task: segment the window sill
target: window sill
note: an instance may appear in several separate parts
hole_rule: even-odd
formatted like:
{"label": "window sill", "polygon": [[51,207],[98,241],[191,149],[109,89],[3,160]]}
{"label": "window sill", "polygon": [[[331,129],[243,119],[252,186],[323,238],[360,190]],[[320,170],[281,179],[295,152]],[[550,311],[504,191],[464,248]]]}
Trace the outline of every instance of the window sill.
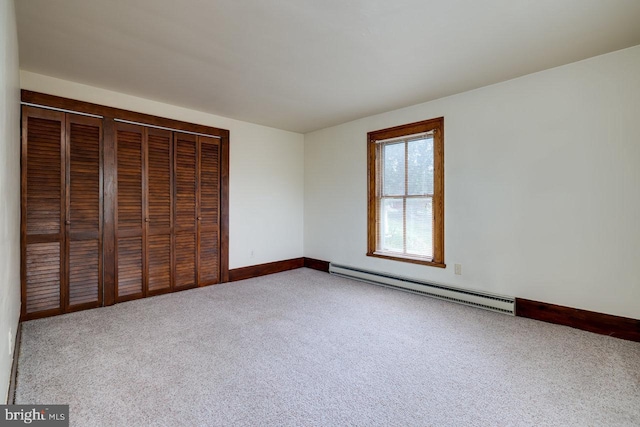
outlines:
{"label": "window sill", "polygon": [[425,259],[411,257],[395,254],[383,252],[370,252],[366,254],[368,256],[385,259],[396,261],[404,262],[423,265],[435,267],[440,268],[446,268],[446,264]]}

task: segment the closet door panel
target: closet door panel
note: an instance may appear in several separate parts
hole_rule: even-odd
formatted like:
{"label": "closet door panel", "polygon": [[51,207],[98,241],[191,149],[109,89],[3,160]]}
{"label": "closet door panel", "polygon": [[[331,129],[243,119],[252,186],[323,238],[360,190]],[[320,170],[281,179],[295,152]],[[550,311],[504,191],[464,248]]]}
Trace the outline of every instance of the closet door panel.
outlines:
{"label": "closet door panel", "polygon": [[199,138],[199,204],[200,208],[198,226],[199,266],[198,270],[200,286],[218,283],[219,279],[219,240],[220,176],[220,146],[218,138],[202,137]]}
{"label": "closet door panel", "polygon": [[67,156],[68,160],[67,179],[68,218],[66,222],[68,235],[67,242],[68,299],[67,304],[69,310],[100,306],[102,301],[102,165],[101,157],[102,145],[102,125],[100,119],[80,116],[67,115]]}
{"label": "closet door panel", "polygon": [[143,268],[142,237],[133,237],[129,238],[118,238],[118,287],[117,289],[118,297],[141,296],[143,288]]}
{"label": "closet door panel", "polygon": [[27,208],[26,212],[27,234],[32,236],[45,234],[58,235],[62,232],[63,211],[64,165],[64,159],[62,149],[63,144],[64,120],[64,114],[52,111],[47,111],[25,108],[27,115],[25,119],[27,123],[26,162],[26,172]]}
{"label": "closet door panel", "polygon": [[23,314],[27,315],[40,312],[61,309],[61,242],[51,242],[47,243],[31,243],[26,246],[26,255],[23,262],[26,262],[26,279],[24,282],[26,289],[26,303],[23,302]]}
{"label": "closet door panel", "polygon": [[60,313],[64,307],[65,266],[63,256],[64,241],[65,201],[64,127],[65,119],[64,113],[23,106],[22,153],[22,205],[21,218],[22,300],[22,314],[25,319]]}
{"label": "closet door panel", "polygon": [[143,132],[142,128],[119,124],[117,131],[117,187],[118,207],[117,211],[118,221],[118,231],[127,231],[141,233],[143,220],[143,210],[142,163],[143,159],[142,152]]}
{"label": "closet door panel", "polygon": [[196,260],[197,228],[196,224],[197,218],[197,141],[195,136],[190,134],[174,133],[175,143],[174,147],[175,167],[175,224],[174,228],[175,238],[175,266],[176,270],[175,283],[175,288],[186,288],[196,286],[197,258]]}
{"label": "closet door panel", "polygon": [[154,234],[160,233],[165,234],[170,233],[172,214],[171,209],[172,205],[171,200],[172,196],[171,181],[171,154],[172,136],[170,131],[166,131],[154,129],[148,129],[148,177],[149,229]]}
{"label": "closet door panel", "polygon": [[55,112],[31,110],[33,112],[28,116],[27,137],[27,231],[27,235],[58,235],[62,232],[63,210],[63,159],[62,146],[64,114]]}
{"label": "closet door panel", "polygon": [[116,128],[116,160],[117,170],[116,249],[117,264],[116,279],[116,300],[120,301],[144,296],[144,290],[144,225],[144,201],[143,197],[144,157],[144,127],[117,123]]}
{"label": "closet door panel", "polygon": [[203,230],[200,234],[200,250],[199,255],[200,259],[199,266],[199,285],[202,286],[218,283],[219,279],[219,235],[217,229],[215,230]]}
{"label": "closet door panel", "polygon": [[99,239],[88,239],[84,240],[70,241],[68,254],[69,270],[69,307],[72,309],[78,306],[84,307],[86,305],[99,306],[102,300],[101,271],[101,251]]}
{"label": "closet door panel", "polygon": [[196,237],[195,233],[181,232],[183,233],[177,233],[175,245],[176,261],[176,288],[195,287],[195,280],[196,264],[195,266]]}
{"label": "closet door panel", "polygon": [[147,230],[148,282],[148,292],[157,293],[169,291],[173,288],[172,273],[172,183],[172,159],[171,154],[173,142],[172,133],[168,131],[149,128],[147,145],[148,155],[147,167],[148,175],[148,217]]}
{"label": "closet door panel", "polygon": [[171,253],[171,235],[148,235],[148,257],[149,275],[148,288],[149,292],[154,293],[171,289],[172,278],[171,269],[172,260]]}
{"label": "closet door panel", "polygon": [[177,133],[176,138],[176,219],[175,224],[177,229],[188,231],[195,232],[196,210],[197,203],[196,198],[196,137],[192,135],[181,134]]}
{"label": "closet door panel", "polygon": [[69,116],[68,128],[69,152],[69,197],[70,207],[69,211],[70,227],[70,233],[77,234],[85,232],[98,236],[100,230],[101,216],[101,136],[102,132],[100,119],[84,117]]}

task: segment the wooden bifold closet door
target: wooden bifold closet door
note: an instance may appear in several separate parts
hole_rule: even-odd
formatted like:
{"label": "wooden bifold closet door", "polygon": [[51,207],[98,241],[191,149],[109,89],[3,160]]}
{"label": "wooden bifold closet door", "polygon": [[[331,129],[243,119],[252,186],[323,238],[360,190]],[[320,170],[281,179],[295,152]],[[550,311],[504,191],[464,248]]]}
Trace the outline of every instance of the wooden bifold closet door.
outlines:
{"label": "wooden bifold closet door", "polygon": [[175,217],[175,246],[176,288],[181,289],[198,286],[203,286],[219,283],[219,238],[220,172],[219,168],[220,144],[217,138],[175,132],[175,192],[176,196]]}
{"label": "wooden bifold closet door", "polygon": [[228,131],[71,100],[23,91],[22,124],[21,149],[21,243],[22,320],[44,317],[170,292],[218,283],[228,279]]}
{"label": "wooden bifold closet door", "polygon": [[145,128],[127,124],[118,123],[116,129],[117,198],[116,223],[116,301],[124,301],[130,299],[143,297],[145,293],[144,280],[146,276],[144,272],[145,264],[144,260],[145,252],[145,229],[144,224],[145,214],[143,194],[143,187],[145,155],[144,150]]}
{"label": "wooden bifold closet door", "polygon": [[68,206],[67,213],[66,252],[67,256],[66,265],[68,280],[67,311],[102,306],[102,217],[103,213],[102,180],[102,125],[100,119],[67,114],[67,181],[66,206]]}
{"label": "wooden bifold closet door", "polygon": [[22,107],[22,235],[21,241],[22,263],[22,318],[28,319],[95,307],[102,306],[102,120],[95,118],[30,107]]}
{"label": "wooden bifold closet door", "polygon": [[116,129],[117,186],[116,251],[117,255],[116,288],[116,301],[122,301],[170,291],[173,289],[172,258],[172,133],[168,131],[117,122]]}
{"label": "wooden bifold closet door", "polygon": [[116,301],[123,301],[160,293],[219,283],[219,265],[220,145],[218,139],[124,123],[116,123],[117,198],[116,237]]}

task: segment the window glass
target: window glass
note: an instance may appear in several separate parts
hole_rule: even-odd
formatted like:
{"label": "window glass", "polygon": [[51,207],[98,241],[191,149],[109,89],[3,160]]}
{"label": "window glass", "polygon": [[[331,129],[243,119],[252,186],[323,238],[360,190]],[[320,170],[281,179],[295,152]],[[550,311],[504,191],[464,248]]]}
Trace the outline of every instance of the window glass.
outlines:
{"label": "window glass", "polygon": [[396,143],[394,144],[385,144],[383,148],[383,166],[384,170],[383,189],[383,195],[403,195],[405,192],[405,154],[404,143]]}

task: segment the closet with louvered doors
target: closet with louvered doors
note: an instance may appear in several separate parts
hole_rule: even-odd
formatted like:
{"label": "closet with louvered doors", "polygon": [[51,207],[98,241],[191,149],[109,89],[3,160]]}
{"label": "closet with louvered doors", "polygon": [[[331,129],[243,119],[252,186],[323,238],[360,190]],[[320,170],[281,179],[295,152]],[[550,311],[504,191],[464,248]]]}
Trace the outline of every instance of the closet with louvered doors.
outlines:
{"label": "closet with louvered doors", "polygon": [[225,130],[122,110],[23,90],[21,182],[21,241],[22,321],[106,305],[173,291],[214,284],[228,280],[228,188],[229,132]]}
{"label": "closet with louvered doors", "polygon": [[22,111],[22,161],[21,242],[22,308],[21,316],[24,320],[95,307],[102,305],[102,169],[102,119],[25,106]]}
{"label": "closet with louvered doors", "polygon": [[116,301],[124,301],[171,291],[173,289],[172,258],[172,132],[143,126],[124,123],[116,123],[117,198],[116,237]]}

